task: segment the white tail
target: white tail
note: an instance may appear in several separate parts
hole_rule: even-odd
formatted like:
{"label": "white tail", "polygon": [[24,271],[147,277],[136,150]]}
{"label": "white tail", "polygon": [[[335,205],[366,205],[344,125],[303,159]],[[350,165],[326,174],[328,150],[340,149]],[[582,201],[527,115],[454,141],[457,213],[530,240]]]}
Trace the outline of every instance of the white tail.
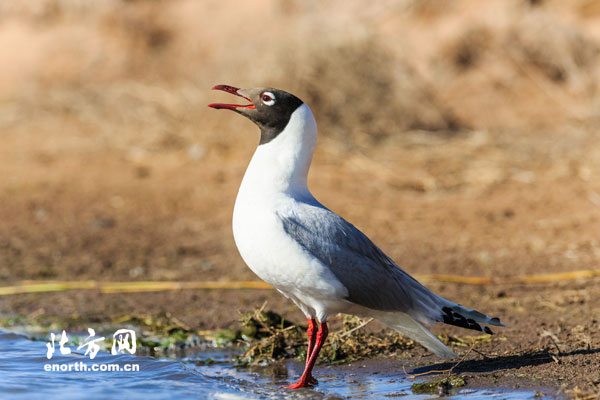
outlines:
{"label": "white tail", "polygon": [[434,335],[420,323],[407,314],[400,312],[378,312],[372,315],[378,320],[398,332],[416,341],[440,357],[447,358],[452,358],[456,357],[456,354],[446,346]]}

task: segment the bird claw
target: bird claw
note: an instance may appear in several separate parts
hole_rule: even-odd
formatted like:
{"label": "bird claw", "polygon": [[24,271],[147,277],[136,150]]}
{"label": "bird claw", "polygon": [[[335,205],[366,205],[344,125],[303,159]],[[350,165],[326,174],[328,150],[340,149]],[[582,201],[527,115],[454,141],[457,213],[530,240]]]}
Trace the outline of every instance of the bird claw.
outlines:
{"label": "bird claw", "polygon": [[281,388],[293,389],[306,388],[311,387],[318,384],[318,381],[312,376],[310,376],[304,380],[302,379],[299,380],[295,383],[291,385],[285,385],[279,387]]}
{"label": "bird claw", "polygon": [[312,386],[307,382],[303,382],[299,381],[294,384],[290,385],[286,385],[280,386],[280,388],[293,389],[306,388]]}

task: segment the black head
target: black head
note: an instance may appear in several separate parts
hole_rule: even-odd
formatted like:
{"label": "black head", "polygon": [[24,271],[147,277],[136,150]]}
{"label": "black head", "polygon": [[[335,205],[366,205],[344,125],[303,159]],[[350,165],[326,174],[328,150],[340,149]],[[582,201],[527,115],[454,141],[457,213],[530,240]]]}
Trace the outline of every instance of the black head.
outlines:
{"label": "black head", "polygon": [[241,89],[225,85],[216,85],[211,90],[221,90],[238,96],[248,100],[251,104],[244,105],[213,103],[208,106],[217,109],[228,109],[245,116],[258,125],[261,131],[261,135],[260,144],[264,144],[274,139],[278,134],[282,132],[287,125],[293,112],[303,104],[302,100],[291,94],[281,90],[270,88],[259,88]]}

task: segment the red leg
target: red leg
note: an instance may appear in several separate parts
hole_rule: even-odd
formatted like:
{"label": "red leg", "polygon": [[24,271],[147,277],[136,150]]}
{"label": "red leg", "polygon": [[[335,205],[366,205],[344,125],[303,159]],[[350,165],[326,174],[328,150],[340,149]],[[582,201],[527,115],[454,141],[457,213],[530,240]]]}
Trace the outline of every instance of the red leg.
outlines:
{"label": "red leg", "polygon": [[[315,328],[316,321],[309,317],[308,322],[307,335],[309,340],[308,347],[306,355],[306,361],[305,370],[308,365],[310,358],[314,348],[316,337],[317,332]],[[309,373],[308,381],[310,385],[315,385],[319,382]]]}
{"label": "red leg", "polygon": [[309,376],[312,376],[312,370],[316,362],[321,348],[328,334],[328,328],[326,322],[321,322],[319,328],[319,330],[316,336],[316,342],[313,350],[309,358],[304,371],[298,381],[294,384],[286,387],[292,389],[302,388],[310,386]]}

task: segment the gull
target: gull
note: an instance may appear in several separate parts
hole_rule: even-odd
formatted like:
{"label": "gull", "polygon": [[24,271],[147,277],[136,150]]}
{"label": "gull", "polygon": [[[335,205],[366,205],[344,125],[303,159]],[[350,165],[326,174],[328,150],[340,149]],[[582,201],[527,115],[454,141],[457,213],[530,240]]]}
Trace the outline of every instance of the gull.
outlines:
{"label": "gull", "polygon": [[311,373],[328,333],[327,318],[342,313],[374,318],[400,333],[413,339],[440,357],[451,358],[457,356],[424,326],[439,322],[492,334],[490,328],[481,324],[504,326],[498,318],[493,318],[440,297],[425,287],[403,270],[364,234],[351,224],[316,200],[307,187],[307,176],[317,142],[317,126],[311,110],[302,100],[290,93],[272,88],[257,88],[241,89],[226,85],[217,85],[211,89],[224,91],[247,100],[248,104],[234,104],[212,103],[208,107],[231,110],[248,118],[260,128],[260,141],[245,173],[236,199],[233,214],[233,236],[242,259],[256,275],[271,285],[300,308],[307,318],[308,347],[305,368],[297,382],[286,387],[293,389],[311,386],[318,383]]}

